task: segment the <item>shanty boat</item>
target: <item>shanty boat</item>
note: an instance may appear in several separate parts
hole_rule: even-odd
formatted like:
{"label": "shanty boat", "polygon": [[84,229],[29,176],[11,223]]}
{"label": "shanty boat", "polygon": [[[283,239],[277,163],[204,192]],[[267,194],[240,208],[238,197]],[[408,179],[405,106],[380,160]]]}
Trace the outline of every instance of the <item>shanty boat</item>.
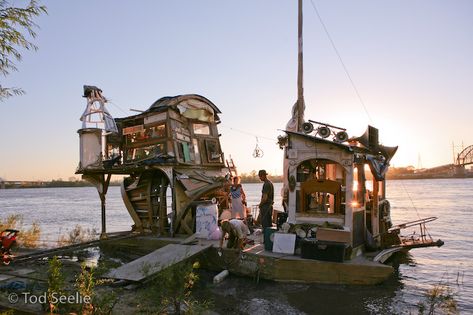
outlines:
{"label": "shanty boat", "polygon": [[129,117],[113,119],[106,109],[106,99],[99,88],[92,86],[84,86],[84,96],[87,101],[87,106],[82,118],[82,127],[78,132],[80,136],[80,162],[76,173],[96,185],[102,202],[102,237],[106,237],[105,212],[105,197],[112,174],[127,175],[124,179],[121,188],[122,198],[134,223],[133,229],[140,232],[152,231],[161,235],[186,234],[193,234],[195,229],[196,206],[201,203],[220,204],[225,207],[226,195],[223,190],[234,168],[232,162],[225,165],[217,128],[220,110],[207,98],[194,94],[160,98],[145,111]]}
{"label": "shanty boat", "polygon": [[[442,240],[434,241],[425,228],[425,224],[436,219],[435,217],[425,218],[395,226],[391,225],[390,204],[386,197],[386,182],[385,177],[391,160],[398,148],[381,145],[379,138],[378,128],[369,125],[364,134],[358,137],[349,137],[344,128],[313,120],[304,121],[304,111],[302,49],[302,0],[299,0],[299,42],[298,99],[292,110],[292,114],[283,135],[279,137],[280,148],[284,150],[284,191],[283,202],[288,215],[289,230],[303,238],[302,256],[327,258],[327,260],[349,261],[359,257],[366,257],[365,253],[369,251],[378,253],[369,262],[385,262],[393,253],[419,247],[442,246]],[[400,229],[418,226],[419,232],[408,237],[401,236]]]}
{"label": "shanty boat", "polygon": [[[259,276],[282,281],[292,281],[355,284],[373,284],[381,282],[392,274],[392,267],[382,264],[394,253],[420,247],[443,246],[442,240],[434,241],[426,229],[426,223],[433,221],[435,217],[427,218],[392,226],[390,204],[386,197],[386,174],[391,160],[398,148],[381,145],[377,128],[370,125],[362,136],[349,137],[345,128],[313,120],[304,121],[304,113],[302,49],[302,0],[299,0],[299,40],[298,99],[292,109],[292,116],[278,142],[284,153],[283,178],[283,203],[287,216],[287,222],[281,225],[277,231],[265,231],[265,235],[273,233],[273,253],[269,254],[260,244],[246,250],[245,262],[241,262],[237,268],[227,266],[232,271],[254,275],[254,269]],[[409,227],[418,227],[418,232],[405,236],[401,236],[401,230]],[[300,251],[300,257],[293,254]]]}

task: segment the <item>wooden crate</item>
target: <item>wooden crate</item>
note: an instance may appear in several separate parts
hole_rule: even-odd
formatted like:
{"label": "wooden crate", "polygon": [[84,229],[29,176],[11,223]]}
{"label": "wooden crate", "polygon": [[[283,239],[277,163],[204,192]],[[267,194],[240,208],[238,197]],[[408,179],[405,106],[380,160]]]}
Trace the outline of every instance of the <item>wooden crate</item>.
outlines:
{"label": "wooden crate", "polygon": [[317,240],[326,241],[331,241],[349,244],[351,244],[351,232],[348,230],[334,229],[326,228],[322,228],[318,227],[317,230],[316,236]]}

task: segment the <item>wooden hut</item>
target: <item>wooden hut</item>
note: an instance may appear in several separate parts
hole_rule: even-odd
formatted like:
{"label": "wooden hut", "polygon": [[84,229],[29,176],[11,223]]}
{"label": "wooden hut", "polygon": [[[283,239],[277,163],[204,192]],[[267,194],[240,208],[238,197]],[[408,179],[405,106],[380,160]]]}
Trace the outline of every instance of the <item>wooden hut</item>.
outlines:
{"label": "wooden hut", "polygon": [[[103,203],[102,207],[104,212],[105,194],[112,174],[128,175],[123,180],[121,190],[124,202],[134,222],[134,228],[139,231],[149,230],[163,234],[185,233],[192,234],[195,229],[195,208],[200,203],[219,202],[224,204],[226,200],[223,190],[231,172],[225,165],[217,128],[220,111],[212,102],[203,96],[192,94],[160,98],[144,111],[132,116],[107,121],[110,116],[105,107],[106,100],[101,94],[101,90],[95,87],[85,87],[84,95],[87,99],[87,108],[81,120],[86,121],[92,114],[99,115],[100,122],[92,121],[96,126],[83,125],[79,132],[81,139],[81,160],[77,172],[86,179],[96,184]],[[103,217],[103,230],[105,229]]]}

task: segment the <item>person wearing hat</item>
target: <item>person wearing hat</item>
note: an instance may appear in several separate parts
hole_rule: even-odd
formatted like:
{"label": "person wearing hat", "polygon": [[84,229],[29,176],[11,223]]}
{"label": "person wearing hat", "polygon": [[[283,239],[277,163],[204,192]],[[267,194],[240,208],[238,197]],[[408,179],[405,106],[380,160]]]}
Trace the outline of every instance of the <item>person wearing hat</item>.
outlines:
{"label": "person wearing hat", "polygon": [[260,170],[258,173],[259,179],[263,182],[262,195],[261,200],[259,204],[260,214],[260,221],[262,226],[263,232],[266,227],[272,227],[272,216],[274,197],[274,188],[273,184],[267,177],[268,173],[264,170]]}
{"label": "person wearing hat", "polygon": [[242,220],[236,219],[229,220],[223,220],[221,223],[221,228],[222,232],[220,240],[220,247],[222,249],[224,237],[228,234],[227,248],[243,249],[246,243],[246,239],[249,232],[248,228]]}

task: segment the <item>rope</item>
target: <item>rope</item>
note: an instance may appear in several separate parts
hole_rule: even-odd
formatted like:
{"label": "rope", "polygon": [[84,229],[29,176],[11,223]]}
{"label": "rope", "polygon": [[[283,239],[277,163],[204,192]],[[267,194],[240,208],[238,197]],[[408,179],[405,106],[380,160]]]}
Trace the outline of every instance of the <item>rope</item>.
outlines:
{"label": "rope", "polygon": [[[413,198],[412,200],[411,196],[408,191],[403,182],[403,180],[400,180],[402,186],[404,191],[408,197],[408,198],[411,203],[411,204],[415,211],[418,218],[418,219],[422,219],[419,213],[417,208],[414,203]],[[423,228],[425,233],[432,239],[431,235],[430,234],[427,229],[426,225],[424,224],[423,223]]]}
{"label": "rope", "polygon": [[276,141],[277,143],[277,139],[275,138],[271,138],[259,135],[245,131],[231,127],[221,126],[221,127],[244,134],[254,137],[259,138],[257,139],[262,139],[270,141]]}
{"label": "rope", "polygon": [[341,64],[343,69],[349,80],[360,102],[363,107],[366,114],[370,122],[372,123],[373,121],[361,96],[343,60],[332,38],[315,5],[313,1],[314,0],[311,0],[311,4],[329,40]]}
{"label": "rope", "polygon": [[124,110],[119,106],[110,100],[108,100],[108,104],[110,104],[114,106],[125,115],[129,115],[129,113]]}

